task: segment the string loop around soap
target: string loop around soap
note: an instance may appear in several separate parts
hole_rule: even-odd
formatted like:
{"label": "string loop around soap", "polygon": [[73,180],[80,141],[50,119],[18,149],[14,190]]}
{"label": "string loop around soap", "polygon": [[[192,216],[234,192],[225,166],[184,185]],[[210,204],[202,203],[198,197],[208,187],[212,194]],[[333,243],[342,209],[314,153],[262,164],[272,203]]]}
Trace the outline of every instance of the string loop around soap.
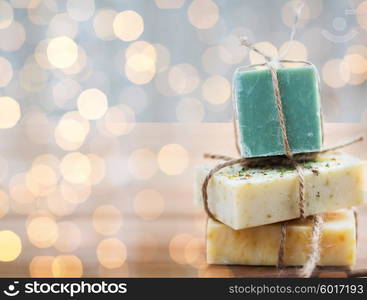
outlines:
{"label": "string loop around soap", "polygon": [[[259,67],[267,67],[270,71],[274,91],[274,95],[278,118],[284,149],[285,156],[277,156],[269,158],[265,157],[255,158],[231,158],[221,155],[206,155],[207,158],[224,160],[225,162],[217,165],[211,169],[205,178],[202,187],[202,196],[204,204],[204,209],[209,217],[217,220],[216,216],[211,212],[209,207],[207,189],[209,182],[213,175],[222,169],[233,165],[240,164],[248,167],[252,167],[267,163],[272,165],[277,164],[287,164],[293,166],[296,171],[298,180],[299,210],[301,219],[305,217],[304,203],[305,199],[305,181],[302,164],[298,163],[314,159],[320,153],[345,147],[351,144],[362,140],[364,137],[358,137],[351,142],[347,142],[318,152],[306,153],[301,153],[301,155],[294,155],[290,146],[287,134],[286,123],[283,111],[278,79],[277,74],[277,68],[284,63],[300,63],[308,65],[316,69],[316,68],[311,62],[303,60],[297,60],[283,59],[284,52],[280,58],[267,55],[261,51],[245,38],[241,38],[240,43],[265,58],[265,62],[263,63],[249,65],[236,68],[234,75],[244,69]],[[323,221],[321,215],[316,215],[311,217],[313,221],[310,246],[310,253],[306,262],[300,272],[300,276],[305,277],[310,277],[319,259],[320,253],[319,243]],[[286,235],[286,227],[283,221],[280,232],[280,239],[278,255],[278,267],[283,267],[284,263]],[[236,102],[234,98],[236,94],[236,87],[234,78],[233,77],[232,94],[235,115],[234,122],[235,146],[240,155],[240,150],[238,138],[237,115]],[[289,43],[294,40],[297,25],[302,8],[301,6],[297,12],[295,22],[293,26]],[[322,138],[324,137],[323,128],[322,126]],[[322,119],[322,113],[320,110],[320,115]]]}

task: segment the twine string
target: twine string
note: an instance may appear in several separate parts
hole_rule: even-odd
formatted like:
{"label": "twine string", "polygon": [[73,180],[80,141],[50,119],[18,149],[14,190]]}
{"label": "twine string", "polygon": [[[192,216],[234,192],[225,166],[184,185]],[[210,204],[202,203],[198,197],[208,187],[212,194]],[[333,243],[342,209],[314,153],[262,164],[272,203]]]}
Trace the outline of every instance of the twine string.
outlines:
{"label": "twine string", "polygon": [[[213,154],[209,154],[205,153],[204,158],[216,160],[223,160],[224,162],[217,165],[208,172],[202,185],[202,198],[205,210],[208,216],[213,219],[219,221],[211,211],[209,207],[207,189],[211,178],[218,172],[224,168],[239,164],[245,167],[253,167],[258,166],[261,161],[259,158],[233,158],[229,156]],[[318,218],[313,220],[313,225],[311,243],[311,250],[309,258],[301,271],[301,276],[307,275],[311,276],[313,270],[319,256],[318,241],[321,233],[322,221],[321,216],[314,216]],[[299,155],[294,155],[293,159],[296,161],[305,162],[314,159],[316,154],[324,153],[341,149],[364,140],[364,137],[361,135],[346,141],[324,149],[316,153],[310,153]],[[286,241],[286,222],[282,222],[281,225],[280,239],[277,265],[279,268],[284,267],[285,241]],[[266,158],[264,165],[268,165],[275,157]],[[279,159],[280,163],[289,162],[288,158]],[[316,252],[312,250],[316,248]],[[303,190],[304,192],[304,185]]]}
{"label": "twine string", "polygon": [[[327,152],[330,152],[338,150],[362,141],[364,140],[364,135],[360,135],[339,143],[333,146],[325,147],[322,151],[317,152],[294,154],[293,159],[300,163],[303,162],[314,160],[318,154],[323,154]],[[280,165],[289,165],[289,161],[286,157],[278,156],[277,157],[255,158],[246,158],[246,167],[257,166],[263,166],[270,165],[276,163]],[[204,153],[203,157],[207,159],[219,160],[228,161],[236,159],[230,156],[215,154]]]}
{"label": "twine string", "polygon": [[[214,174],[224,168],[238,164],[250,167],[260,166],[266,164],[284,164],[291,165],[296,171],[298,179],[299,211],[301,219],[305,217],[304,205],[305,195],[305,181],[303,167],[298,163],[316,158],[318,154],[342,148],[356,142],[361,141],[364,137],[359,137],[349,142],[316,152],[310,153],[305,153],[294,155],[290,146],[287,134],[285,118],[284,116],[277,74],[277,70],[282,63],[302,63],[314,67],[314,65],[308,61],[298,60],[282,59],[288,53],[291,43],[294,39],[296,33],[296,29],[303,6],[302,4],[296,12],[296,16],[288,45],[284,53],[279,57],[270,56],[264,53],[256,47],[245,37],[240,38],[240,44],[250,49],[264,58],[266,62],[237,68],[234,73],[232,82],[235,82],[234,77],[237,72],[244,68],[252,68],[260,66],[265,66],[270,70],[279,124],[281,132],[285,156],[253,158],[233,158],[222,155],[205,154],[204,157],[214,159],[220,159],[226,161],[217,165],[208,172],[202,185],[202,196],[206,213],[212,219],[217,220],[216,216],[212,213],[209,207],[207,189],[210,180]],[[310,277],[319,259],[320,255],[319,242],[322,228],[323,220],[319,214],[312,217],[313,222],[310,246],[310,253],[306,262],[300,272],[300,276],[305,277]],[[277,267],[282,268],[284,264],[286,237],[286,222],[281,223],[279,248],[278,253]],[[237,118],[236,113],[233,120],[234,126],[235,144],[237,152],[240,153]],[[237,111],[235,97],[236,91],[235,84],[232,85],[232,98],[235,112]]]}
{"label": "twine string", "polygon": [[281,224],[280,233],[280,237],[278,254],[277,267],[280,269],[284,268],[285,247],[286,243],[285,244],[286,234],[286,222],[282,222]]}
{"label": "twine string", "polygon": [[289,160],[297,172],[298,179],[299,201],[299,207],[300,217],[303,218],[305,217],[304,207],[305,185],[305,180],[302,166],[295,161],[293,157],[293,153],[288,140],[285,119],[283,111],[282,102],[280,93],[279,84],[277,73],[277,69],[270,63],[268,65],[270,70],[274,92],[279,124],[280,126],[285,155]]}
{"label": "twine string", "polygon": [[211,211],[209,207],[207,189],[209,182],[213,175],[222,169],[229,166],[245,163],[246,159],[247,158],[240,158],[238,159],[233,159],[217,165],[209,171],[209,172],[206,176],[202,185],[202,196],[204,204],[204,207],[205,211],[209,217],[215,220],[217,220],[217,219]]}
{"label": "twine string", "polygon": [[310,243],[310,252],[305,264],[299,273],[301,277],[307,278],[311,276],[320,257],[320,245],[319,245],[321,237],[323,223],[323,219],[321,215],[318,214],[311,217],[313,222]]}

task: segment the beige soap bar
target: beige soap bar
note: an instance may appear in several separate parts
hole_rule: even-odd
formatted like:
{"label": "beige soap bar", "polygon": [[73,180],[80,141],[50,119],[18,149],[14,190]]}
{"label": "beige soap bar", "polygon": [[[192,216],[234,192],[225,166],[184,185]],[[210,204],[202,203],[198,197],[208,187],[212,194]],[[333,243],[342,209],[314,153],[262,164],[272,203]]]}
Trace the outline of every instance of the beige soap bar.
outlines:
{"label": "beige soap bar", "polygon": [[[208,202],[210,210],[218,220],[234,229],[240,229],[274,223],[300,217],[299,209],[298,178],[293,168],[278,167],[257,169],[247,169],[237,165],[232,167],[228,167],[216,173],[210,181],[208,187]],[[363,190],[364,162],[354,157],[340,153],[328,153],[313,162],[304,163],[305,186],[306,190],[305,199],[305,216],[359,205],[364,201],[365,195]],[[196,189],[197,199],[202,202],[201,191],[201,186],[207,173],[212,166],[202,166],[197,168]]]}
{"label": "beige soap bar", "polygon": [[[260,265],[266,266],[271,265],[276,265],[278,258],[278,254],[280,239],[280,223],[273,224],[239,230],[234,230],[223,224],[209,218],[207,229],[207,262],[210,264],[227,264]],[[324,222],[320,244],[321,250],[320,254],[319,266],[351,266],[355,263],[356,255],[356,225],[353,211],[349,209],[344,209],[333,212],[323,214]],[[296,266],[303,265],[306,261],[309,254],[309,241],[312,229],[311,225],[311,221],[307,219],[303,220],[298,219],[289,222],[286,228],[286,238],[284,262],[288,266]]]}

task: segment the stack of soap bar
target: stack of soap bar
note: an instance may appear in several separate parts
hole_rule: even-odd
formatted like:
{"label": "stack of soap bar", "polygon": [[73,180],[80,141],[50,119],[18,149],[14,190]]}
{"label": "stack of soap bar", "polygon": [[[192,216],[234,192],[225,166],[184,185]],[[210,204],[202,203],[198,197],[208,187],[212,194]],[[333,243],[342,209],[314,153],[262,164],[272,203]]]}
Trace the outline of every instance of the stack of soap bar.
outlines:
{"label": "stack of soap bar", "polygon": [[[235,230],[219,222],[209,219],[207,229],[207,262],[211,264],[233,264],[256,265],[277,265],[280,238],[280,223],[239,230]],[[356,233],[355,218],[352,210],[346,209],[323,214],[324,224],[322,228],[320,244],[320,259],[317,265],[324,266],[350,266],[355,263],[356,253]],[[302,220],[298,219],[287,223],[286,228],[286,234],[284,260],[285,265],[292,266],[299,266],[304,264],[308,257],[310,249],[309,245],[310,237],[312,230],[312,222],[306,219]]]}
{"label": "stack of soap bar", "polygon": [[[298,178],[294,169],[285,167],[255,168],[248,169],[236,164],[236,166],[224,168],[212,177],[208,185],[208,203],[210,211],[220,221],[235,230],[293,219],[300,217],[299,206]],[[320,156],[316,161],[303,163],[305,182],[305,216],[332,211],[361,204],[364,200],[365,194],[363,190],[364,164],[361,160],[346,154],[338,153],[328,153]],[[197,198],[201,201],[201,187],[205,177],[212,166],[202,166],[197,168],[196,181]]]}
{"label": "stack of soap bar", "polygon": [[[251,70],[243,72],[238,72],[235,76],[236,93],[235,98],[235,105],[241,153],[242,157],[258,157],[278,155],[284,154],[283,142],[275,103],[274,92],[270,70]],[[281,97],[289,142],[293,153],[298,153],[318,151],[322,148],[322,126],[320,112],[320,103],[318,87],[318,75],[315,68],[307,66],[292,68],[280,68],[277,72]]]}

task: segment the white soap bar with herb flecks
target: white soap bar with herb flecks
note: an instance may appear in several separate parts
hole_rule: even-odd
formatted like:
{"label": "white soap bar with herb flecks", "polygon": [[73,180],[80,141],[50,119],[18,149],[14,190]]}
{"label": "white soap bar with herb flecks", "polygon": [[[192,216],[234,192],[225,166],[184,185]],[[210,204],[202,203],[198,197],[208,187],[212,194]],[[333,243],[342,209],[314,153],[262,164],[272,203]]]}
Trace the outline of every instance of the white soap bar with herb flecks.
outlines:
{"label": "white soap bar with herb flecks", "polygon": [[[222,223],[209,219],[207,229],[207,263],[212,264],[228,264],[257,265],[268,266],[277,264],[280,238],[281,223],[267,225],[239,230],[234,230],[230,228]],[[320,259],[318,263],[319,266],[350,266],[354,265],[356,257],[356,224],[354,214],[351,209],[344,209],[323,214],[324,223],[322,227],[320,242]],[[312,221],[308,219],[298,219],[287,222],[286,229],[285,249],[284,256],[284,262],[286,266],[302,266],[306,261],[310,252],[310,238],[312,230]]]}
{"label": "white soap bar with herb flecks", "polygon": [[[254,168],[250,169],[237,165],[222,169],[213,176],[208,185],[208,203],[210,211],[220,221],[234,229],[240,229],[268,224],[293,219],[300,217],[299,204],[298,178],[295,170],[289,167]],[[364,162],[357,158],[343,153],[329,153],[319,156],[315,161],[304,163],[305,193],[304,211],[306,216],[315,214],[358,205],[364,202],[365,197],[364,186]],[[202,202],[201,187],[205,177],[213,165],[198,167],[196,171],[196,198]]]}

